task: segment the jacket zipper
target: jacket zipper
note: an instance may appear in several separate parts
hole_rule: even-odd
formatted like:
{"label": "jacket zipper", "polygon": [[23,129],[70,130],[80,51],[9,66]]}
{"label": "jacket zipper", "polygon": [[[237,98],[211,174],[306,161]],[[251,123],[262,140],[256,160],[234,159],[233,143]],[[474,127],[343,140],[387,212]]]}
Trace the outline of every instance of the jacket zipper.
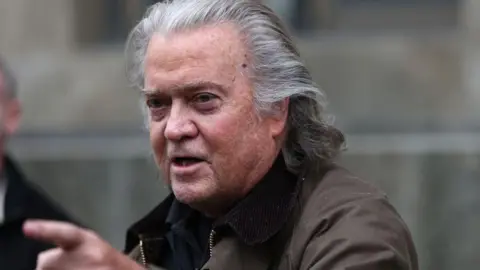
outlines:
{"label": "jacket zipper", "polygon": [[147,265],[146,258],[144,250],[144,246],[143,242],[144,243],[143,239],[140,238],[139,246],[140,248],[141,262],[144,267],[148,269]]}
{"label": "jacket zipper", "polygon": [[209,250],[210,258],[212,257],[213,251],[213,247],[215,243],[214,244],[215,239],[215,235],[216,233],[214,229],[212,229],[210,233],[209,240]]}

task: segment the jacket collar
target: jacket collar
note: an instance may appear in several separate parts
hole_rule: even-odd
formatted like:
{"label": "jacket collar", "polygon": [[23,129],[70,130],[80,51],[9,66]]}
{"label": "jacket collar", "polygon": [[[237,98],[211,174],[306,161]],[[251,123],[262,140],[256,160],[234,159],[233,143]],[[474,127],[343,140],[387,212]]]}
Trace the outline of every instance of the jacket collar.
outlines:
{"label": "jacket collar", "polygon": [[215,227],[227,226],[231,228],[244,243],[248,245],[257,245],[265,242],[277,233],[284,225],[289,217],[292,210],[296,204],[300,188],[300,182],[297,177],[288,171],[282,154],[278,156],[272,167],[262,180],[257,184],[247,196],[236,205],[224,216],[219,219],[215,222]]}
{"label": "jacket collar", "polygon": [[[240,201],[224,216],[218,219],[214,224],[215,227],[228,227],[232,229],[240,240],[248,245],[254,245],[264,243],[281,230],[288,219],[297,201],[300,189],[300,181],[298,181],[298,177],[288,171],[282,154],[280,154],[269,171],[244,199]],[[167,218],[175,198],[171,193],[167,198],[141,220],[136,223],[128,230],[126,240],[125,251],[130,252],[138,243],[140,239],[155,238],[162,237],[168,229]]]}

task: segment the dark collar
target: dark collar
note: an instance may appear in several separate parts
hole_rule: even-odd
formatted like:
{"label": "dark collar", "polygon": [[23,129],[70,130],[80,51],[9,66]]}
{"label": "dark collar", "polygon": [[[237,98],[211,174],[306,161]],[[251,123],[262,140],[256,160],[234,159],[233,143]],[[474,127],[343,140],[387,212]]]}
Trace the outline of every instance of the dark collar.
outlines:
{"label": "dark collar", "polygon": [[[254,245],[262,243],[268,240],[278,232],[284,226],[297,202],[300,189],[300,182],[298,177],[288,171],[282,154],[280,154],[269,171],[265,176],[252,190],[244,199],[239,202],[224,216],[216,221],[214,225],[216,228],[227,226],[233,230],[243,242],[249,245]],[[176,202],[174,197],[171,193],[164,201],[146,216],[135,224],[128,230],[126,242],[125,251],[128,252],[136,245],[141,238],[156,238],[164,234],[168,228],[167,220],[172,220],[173,215],[171,211]]]}
{"label": "dark collar", "polygon": [[235,232],[242,241],[248,245],[255,245],[265,242],[278,232],[284,225],[289,217],[292,210],[296,204],[299,192],[300,182],[297,177],[288,171],[282,154],[279,156],[267,174],[255,187],[248,195],[229,211],[226,215],[215,222],[215,228],[226,224]]}

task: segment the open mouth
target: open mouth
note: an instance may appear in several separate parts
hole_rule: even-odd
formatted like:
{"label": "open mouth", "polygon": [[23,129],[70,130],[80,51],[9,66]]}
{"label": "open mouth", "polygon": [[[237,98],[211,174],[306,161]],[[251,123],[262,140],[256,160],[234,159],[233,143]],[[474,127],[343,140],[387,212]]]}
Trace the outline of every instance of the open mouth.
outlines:
{"label": "open mouth", "polygon": [[196,164],[205,161],[203,160],[198,158],[192,157],[177,157],[179,158],[174,158],[172,163],[176,166],[179,166],[184,167]]}

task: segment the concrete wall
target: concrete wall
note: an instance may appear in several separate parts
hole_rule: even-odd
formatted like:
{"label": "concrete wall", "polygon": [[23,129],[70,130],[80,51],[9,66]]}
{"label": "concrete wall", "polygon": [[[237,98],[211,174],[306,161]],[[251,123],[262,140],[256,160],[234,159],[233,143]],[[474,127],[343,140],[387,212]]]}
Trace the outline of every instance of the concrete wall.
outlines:
{"label": "concrete wall", "polygon": [[[332,100],[332,109],[338,116],[340,123],[346,128],[353,131],[406,131],[426,129],[439,130],[477,129],[479,125],[474,118],[478,110],[473,99],[478,99],[478,79],[475,75],[479,65],[478,31],[473,27],[463,27],[472,31],[453,31],[399,35],[386,33],[365,35],[313,36],[299,39],[301,50],[319,83]],[[25,108],[23,131],[58,131],[138,128],[140,115],[135,98],[137,94],[126,86],[121,45],[101,47],[81,47],[76,40],[75,11],[74,1],[44,0],[41,4],[37,1],[17,0],[0,2],[0,52],[8,58],[17,71],[21,84],[21,98]],[[474,1],[469,1],[464,25],[475,25],[475,16],[469,14],[476,11]]]}

